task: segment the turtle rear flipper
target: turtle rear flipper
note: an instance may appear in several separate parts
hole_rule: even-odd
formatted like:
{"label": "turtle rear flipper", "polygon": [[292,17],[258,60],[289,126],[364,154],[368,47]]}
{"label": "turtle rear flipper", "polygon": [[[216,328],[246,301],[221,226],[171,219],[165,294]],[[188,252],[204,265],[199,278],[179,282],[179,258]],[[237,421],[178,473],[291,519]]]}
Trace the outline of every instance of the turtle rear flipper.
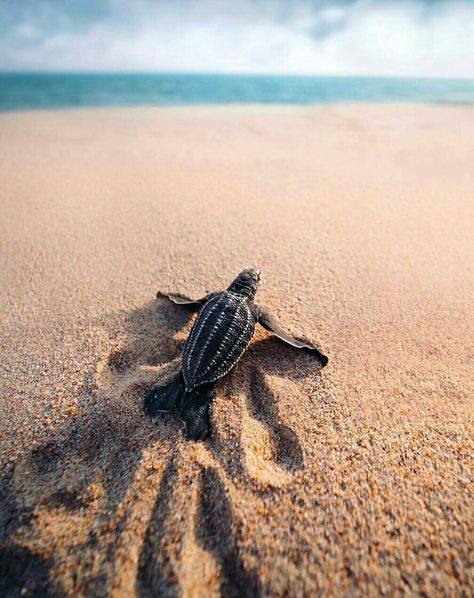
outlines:
{"label": "turtle rear flipper", "polygon": [[147,414],[152,414],[162,412],[168,412],[174,408],[184,393],[184,380],[181,372],[167,384],[162,386],[157,386],[150,391],[144,398],[144,409]]}
{"label": "turtle rear flipper", "polygon": [[209,407],[214,397],[213,392],[214,385],[208,386],[194,390],[187,394],[180,411],[180,416],[186,427],[187,438],[194,440],[201,440],[207,437],[210,431],[210,418]]}

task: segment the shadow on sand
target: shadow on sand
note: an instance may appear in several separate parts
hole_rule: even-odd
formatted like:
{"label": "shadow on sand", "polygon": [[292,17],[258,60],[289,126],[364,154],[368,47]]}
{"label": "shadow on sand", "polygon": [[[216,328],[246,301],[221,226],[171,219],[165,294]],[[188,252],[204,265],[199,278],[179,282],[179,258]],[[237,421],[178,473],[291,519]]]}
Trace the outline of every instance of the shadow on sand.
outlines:
{"label": "shadow on sand", "polygon": [[[77,571],[77,585],[84,594],[106,596],[114,575],[115,554],[125,522],[114,516],[133,480],[144,449],[153,443],[168,455],[169,461],[162,480],[144,539],[136,539],[143,547],[138,566],[137,587],[141,595],[174,594],[177,581],[164,576],[158,559],[150,540],[169,514],[171,507],[168,502],[177,464],[173,456],[173,445],[182,431],[176,414],[166,414],[154,419],[147,418],[142,412],[142,397],[159,376],[165,378],[179,367],[179,358],[190,316],[190,311],[159,298],[114,319],[111,326],[122,326],[126,341],[113,350],[93,375],[86,374],[88,392],[82,397],[78,410],[47,443],[35,447],[5,476],[1,510],[9,514],[1,521],[5,549],[0,560],[5,587],[2,595],[19,596],[17,588],[31,588],[32,595],[56,595],[59,580],[49,581],[51,563],[55,564],[55,555],[47,562],[33,550],[18,546],[18,538],[42,537],[35,518],[39,511],[57,512],[61,521],[67,520],[68,513],[80,518],[88,528],[87,541],[79,543],[71,536],[71,547],[64,547],[65,555],[74,550],[81,564]],[[242,375],[250,380],[249,412],[267,426],[274,441],[274,459],[280,466],[295,469],[302,467],[302,449],[294,432],[279,419],[273,394],[266,384],[262,371],[277,376],[307,377],[317,374],[319,369],[312,356],[296,352],[273,337],[252,343],[233,375]],[[207,523],[199,541],[205,549],[218,555],[224,576],[222,588],[229,593],[231,587],[239,588],[239,595],[256,595],[259,584],[255,574],[244,570],[239,553],[238,542],[224,522],[220,533],[214,529],[215,509],[225,509],[224,493],[213,469],[203,469],[200,476],[199,518]],[[207,442],[211,452],[222,465],[228,449],[219,439],[211,437]],[[221,536],[221,548],[216,548],[217,536]],[[219,496],[206,496],[209,488]],[[225,380],[221,386],[225,394]],[[293,367],[297,358],[298,368]]]}

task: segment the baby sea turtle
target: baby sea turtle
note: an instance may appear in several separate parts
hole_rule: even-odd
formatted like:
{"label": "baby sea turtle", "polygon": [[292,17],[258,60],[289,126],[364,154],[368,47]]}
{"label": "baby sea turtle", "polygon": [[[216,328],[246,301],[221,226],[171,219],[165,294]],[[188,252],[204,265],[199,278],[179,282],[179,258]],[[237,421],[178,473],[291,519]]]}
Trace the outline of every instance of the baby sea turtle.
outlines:
{"label": "baby sea turtle", "polygon": [[312,345],[294,338],[285,333],[268,311],[253,302],[260,282],[260,271],[254,267],[241,272],[225,291],[211,293],[200,299],[194,300],[180,294],[164,294],[158,291],[157,296],[164,297],[179,305],[185,305],[195,310],[200,310],[184,346],[182,357],[181,372],[167,384],[153,388],[145,397],[144,402],[145,413],[167,412],[176,407],[180,407],[180,415],[185,424],[188,438],[197,440],[205,438],[209,431],[209,406],[212,401],[215,383],[234,367],[245,351],[251,341],[257,323],[293,347],[311,352],[317,357],[322,367],[327,364],[328,358]]}

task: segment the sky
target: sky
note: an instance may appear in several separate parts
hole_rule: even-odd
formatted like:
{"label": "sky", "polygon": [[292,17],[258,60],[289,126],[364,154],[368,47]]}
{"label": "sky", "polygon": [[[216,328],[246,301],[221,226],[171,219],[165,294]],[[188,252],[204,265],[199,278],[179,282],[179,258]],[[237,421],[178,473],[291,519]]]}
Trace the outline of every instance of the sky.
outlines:
{"label": "sky", "polygon": [[138,0],[0,0],[0,70],[27,71],[145,71],[180,72],[266,73],[451,77],[474,77],[474,0]]}

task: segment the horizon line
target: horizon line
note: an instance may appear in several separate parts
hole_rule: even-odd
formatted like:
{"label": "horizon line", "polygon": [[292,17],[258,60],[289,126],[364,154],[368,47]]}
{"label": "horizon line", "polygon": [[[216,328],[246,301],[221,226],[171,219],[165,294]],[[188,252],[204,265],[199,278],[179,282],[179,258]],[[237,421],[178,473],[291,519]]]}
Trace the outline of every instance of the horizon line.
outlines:
{"label": "horizon line", "polygon": [[101,69],[87,70],[71,69],[67,70],[53,69],[30,70],[26,69],[15,70],[15,69],[0,69],[0,76],[9,75],[123,75],[132,76],[136,75],[177,76],[202,76],[243,77],[277,77],[300,78],[338,78],[353,79],[357,78],[376,79],[386,79],[435,80],[467,81],[474,82],[474,77],[461,77],[421,75],[386,74],[368,74],[314,73],[293,73],[271,72],[252,72],[236,71],[232,72],[224,71],[178,71],[156,70],[129,70]]}

